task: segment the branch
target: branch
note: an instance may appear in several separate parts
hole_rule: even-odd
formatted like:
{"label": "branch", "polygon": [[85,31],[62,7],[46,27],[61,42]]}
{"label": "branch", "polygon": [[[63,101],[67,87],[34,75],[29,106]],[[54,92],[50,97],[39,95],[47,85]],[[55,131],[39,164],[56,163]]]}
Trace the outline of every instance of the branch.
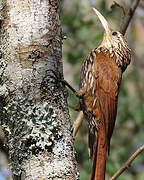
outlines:
{"label": "branch", "polygon": [[122,167],[112,176],[110,180],[114,180],[118,178],[116,177],[118,177],[128,168],[129,168],[133,160],[143,151],[144,151],[144,145],[143,145],[139,148],[138,149],[133,155],[132,153],[132,155]]}
{"label": "branch", "polygon": [[73,125],[73,137],[75,138],[79,129],[82,124],[83,120],[83,113],[84,112],[80,111]]}
{"label": "branch", "polygon": [[124,7],[120,5],[120,4],[115,1],[114,0],[112,6],[111,4],[111,9],[114,9],[112,8],[117,7],[121,9],[123,13],[124,17],[126,13],[125,14],[125,10]]}
{"label": "branch", "polygon": [[137,0],[133,1],[133,2],[125,17],[122,22],[120,26],[120,31],[124,36],[126,32],[126,31],[131,20],[138,5],[140,1],[141,0]]}

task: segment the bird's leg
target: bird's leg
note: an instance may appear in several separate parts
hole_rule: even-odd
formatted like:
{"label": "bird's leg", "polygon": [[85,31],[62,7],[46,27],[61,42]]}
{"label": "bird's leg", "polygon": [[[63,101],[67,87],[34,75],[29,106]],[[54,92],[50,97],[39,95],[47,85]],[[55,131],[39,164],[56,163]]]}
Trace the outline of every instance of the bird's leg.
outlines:
{"label": "bird's leg", "polygon": [[77,92],[67,81],[63,79],[59,79],[58,81],[59,81],[69,88],[77,97],[76,92]]}
{"label": "bird's leg", "polygon": [[66,80],[62,79],[60,74],[60,72],[58,76],[55,71],[51,70],[48,70],[52,72],[53,72],[54,76],[53,77],[56,81],[60,82],[66,86],[70,89],[71,89],[71,90],[78,98],[82,98],[80,97],[84,96],[86,89],[86,87],[84,87],[81,89],[77,91],[69,84]]}
{"label": "bird's leg", "polygon": [[[73,124],[73,138],[75,139],[76,136],[79,129],[82,124],[83,120],[83,114],[81,104],[80,103],[76,105],[73,109],[77,111],[80,111],[76,119]],[[64,81],[65,85],[69,87],[74,93],[78,98],[82,98],[84,95],[86,91],[86,88],[85,87],[77,91],[74,90],[67,82],[68,81]]]}
{"label": "bird's leg", "polygon": [[[74,107],[70,107],[72,108],[76,111],[80,111],[76,119],[73,124],[73,138],[75,139],[76,136],[79,129],[82,124],[83,120],[83,115],[82,108],[80,104],[81,103],[78,104]],[[72,90],[77,97],[80,98],[83,96],[85,91],[82,89],[78,91],[75,90],[67,81],[63,80],[61,82],[63,83]]]}
{"label": "bird's leg", "polygon": [[86,89],[85,87],[81,89],[76,91],[66,80],[60,79],[59,81],[61,82],[74,92],[74,93],[78,98],[82,98],[84,96]]}
{"label": "bird's leg", "polygon": [[[53,73],[53,76],[52,74],[48,75],[52,77],[56,80],[54,81],[60,82],[64,85],[68,87],[70,90],[71,88],[71,91],[77,96],[75,97],[81,98],[84,94],[83,90],[79,90],[77,92],[67,81],[62,78],[60,73],[58,71],[58,75],[54,70],[51,69],[47,70]],[[81,111],[82,110],[80,106],[80,104],[77,104],[75,107],[71,106],[70,107],[75,110],[77,111]]]}
{"label": "bird's leg", "polygon": [[[49,71],[52,71],[54,75],[53,77],[56,81],[60,82],[66,86],[70,89],[71,89],[74,94],[79,98],[82,98],[84,95],[86,91],[86,88],[85,87],[77,91],[65,80],[61,78],[61,76],[56,74],[56,72],[52,70]],[[80,111],[73,125],[73,137],[75,138],[78,131],[82,123],[83,119],[83,115],[82,108],[80,104],[81,103],[77,104],[74,108],[73,106],[68,106],[70,107],[76,111]]]}
{"label": "bird's leg", "polygon": [[68,87],[70,90],[71,88],[71,90],[77,97],[77,93],[75,92],[77,92],[66,80],[62,79],[62,78],[59,72],[58,73],[57,75],[56,72],[54,70],[51,69],[47,71],[50,71],[54,74],[49,76],[51,76],[58,82],[60,82],[64,85]]}

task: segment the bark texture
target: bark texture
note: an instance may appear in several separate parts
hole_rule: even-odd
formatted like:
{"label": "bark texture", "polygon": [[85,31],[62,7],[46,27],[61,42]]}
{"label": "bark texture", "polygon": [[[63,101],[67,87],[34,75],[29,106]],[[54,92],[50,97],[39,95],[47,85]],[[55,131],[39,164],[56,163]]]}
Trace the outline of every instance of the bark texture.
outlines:
{"label": "bark texture", "polygon": [[0,120],[7,138],[9,150],[12,174],[14,179],[23,179],[27,180],[34,179],[61,179],[72,180],[79,179],[73,146],[73,141],[72,137],[70,120],[66,102],[67,94],[62,84],[55,79],[55,74],[59,78],[63,78],[63,73],[61,57],[61,46],[62,42],[61,35],[61,30],[59,16],[59,9],[57,0],[27,0],[23,1],[15,0],[3,0],[0,7],[4,6],[1,10],[0,15],[1,21],[0,44]]}

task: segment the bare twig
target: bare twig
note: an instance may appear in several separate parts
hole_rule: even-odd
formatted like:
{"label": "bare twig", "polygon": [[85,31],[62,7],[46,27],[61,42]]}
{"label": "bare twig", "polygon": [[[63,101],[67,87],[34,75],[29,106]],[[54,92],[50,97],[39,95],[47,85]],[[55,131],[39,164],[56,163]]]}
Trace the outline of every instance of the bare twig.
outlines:
{"label": "bare twig", "polygon": [[114,0],[112,6],[111,4],[111,9],[115,7],[118,7],[122,10],[124,17],[126,13],[125,14],[125,10],[124,7],[120,5],[120,4],[115,1]]}
{"label": "bare twig", "polygon": [[84,112],[80,111],[73,125],[73,137],[75,138],[80,126],[82,125],[83,117],[83,113]]}
{"label": "bare twig", "polygon": [[129,168],[133,160],[143,151],[144,151],[144,145],[143,145],[139,148],[138,149],[133,155],[132,153],[132,155],[120,169],[112,176],[110,180],[114,180],[118,178],[127,168]]}
{"label": "bare twig", "polygon": [[120,28],[120,32],[124,35],[125,34],[129,24],[131,20],[138,5],[140,1],[141,0],[134,0],[132,4],[132,5],[128,11],[121,24]]}

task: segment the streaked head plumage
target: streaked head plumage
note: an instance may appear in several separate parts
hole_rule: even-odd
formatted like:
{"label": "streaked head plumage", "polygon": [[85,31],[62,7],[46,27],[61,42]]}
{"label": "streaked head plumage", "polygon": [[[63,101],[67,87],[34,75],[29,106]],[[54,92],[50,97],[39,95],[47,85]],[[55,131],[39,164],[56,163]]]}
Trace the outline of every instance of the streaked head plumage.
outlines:
{"label": "streaked head plumage", "polygon": [[[124,66],[125,63],[126,67],[130,62],[130,58],[131,58],[130,54],[130,50],[128,46],[127,42],[124,36],[118,31],[116,31],[111,28],[110,27],[107,21],[97,9],[93,8],[93,10],[98,17],[102,24],[105,30],[104,37],[102,42],[100,46],[98,47],[102,47],[107,49],[111,51],[110,52],[114,53],[114,55],[116,58],[116,62],[118,65],[119,66]],[[125,67],[121,67],[124,69],[125,71]]]}

